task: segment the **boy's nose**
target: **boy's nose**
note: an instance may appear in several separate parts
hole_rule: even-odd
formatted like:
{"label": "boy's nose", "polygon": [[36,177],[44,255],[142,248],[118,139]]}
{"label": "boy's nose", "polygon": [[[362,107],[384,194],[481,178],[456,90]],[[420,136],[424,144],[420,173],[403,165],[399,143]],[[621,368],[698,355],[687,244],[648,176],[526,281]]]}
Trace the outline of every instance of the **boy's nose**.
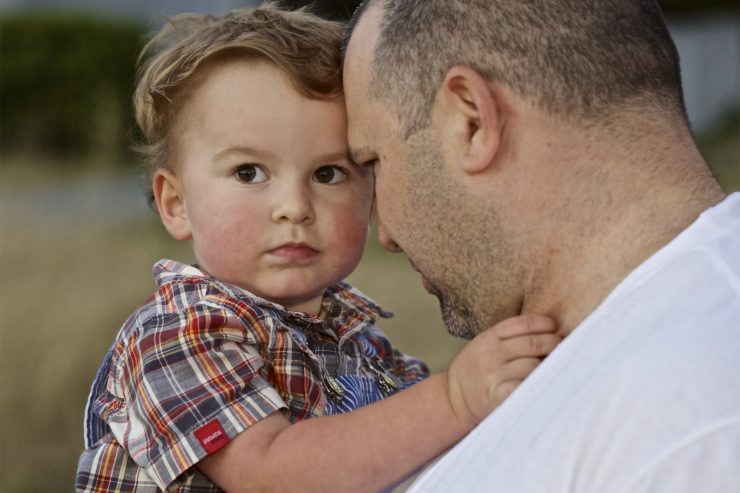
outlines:
{"label": "boy's nose", "polygon": [[309,197],[306,196],[305,192],[292,189],[294,190],[285,190],[281,197],[277,199],[275,207],[273,209],[273,221],[280,222],[286,221],[292,224],[312,223],[315,217],[313,208]]}

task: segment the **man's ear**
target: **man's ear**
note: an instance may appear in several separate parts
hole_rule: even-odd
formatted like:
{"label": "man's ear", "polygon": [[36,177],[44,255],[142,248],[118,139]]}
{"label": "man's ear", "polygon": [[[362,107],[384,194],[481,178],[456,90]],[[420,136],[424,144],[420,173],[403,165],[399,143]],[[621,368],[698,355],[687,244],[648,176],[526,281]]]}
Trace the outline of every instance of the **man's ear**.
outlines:
{"label": "man's ear", "polygon": [[452,150],[457,154],[453,159],[466,174],[475,174],[484,171],[491,166],[501,146],[504,118],[498,98],[486,79],[473,69],[462,66],[455,66],[448,71],[438,94],[440,130],[445,133],[441,136],[442,142],[453,145]]}
{"label": "man's ear", "polygon": [[158,211],[163,225],[174,239],[182,241],[191,239],[192,234],[181,183],[177,175],[170,170],[165,168],[160,168],[154,172],[152,180],[152,188]]}

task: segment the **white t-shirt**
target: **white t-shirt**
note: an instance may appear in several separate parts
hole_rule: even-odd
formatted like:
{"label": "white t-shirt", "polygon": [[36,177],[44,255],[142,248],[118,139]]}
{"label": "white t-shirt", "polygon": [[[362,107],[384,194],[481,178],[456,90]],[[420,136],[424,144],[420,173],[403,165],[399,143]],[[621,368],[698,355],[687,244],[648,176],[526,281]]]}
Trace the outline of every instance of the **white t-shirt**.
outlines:
{"label": "white t-shirt", "polygon": [[717,206],[704,212],[697,221],[633,272],[603,302],[494,413],[413,483],[410,492],[473,492],[520,493],[581,492],[585,493],[654,492],[687,493],[740,492],[740,193],[734,193]]}

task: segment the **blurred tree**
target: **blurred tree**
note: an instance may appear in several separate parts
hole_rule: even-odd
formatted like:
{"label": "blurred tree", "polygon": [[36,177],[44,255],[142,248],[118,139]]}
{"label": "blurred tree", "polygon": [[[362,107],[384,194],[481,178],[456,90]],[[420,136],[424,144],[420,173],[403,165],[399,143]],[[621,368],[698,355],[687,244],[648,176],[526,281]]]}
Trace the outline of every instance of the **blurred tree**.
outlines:
{"label": "blurred tree", "polygon": [[3,155],[18,153],[50,153],[74,158],[92,152],[105,152],[117,156],[128,147],[126,132],[131,126],[130,97],[143,27],[132,22],[110,21],[94,17],[62,16],[40,16],[36,14],[3,15],[0,21],[0,100],[2,104],[0,115],[0,144]]}

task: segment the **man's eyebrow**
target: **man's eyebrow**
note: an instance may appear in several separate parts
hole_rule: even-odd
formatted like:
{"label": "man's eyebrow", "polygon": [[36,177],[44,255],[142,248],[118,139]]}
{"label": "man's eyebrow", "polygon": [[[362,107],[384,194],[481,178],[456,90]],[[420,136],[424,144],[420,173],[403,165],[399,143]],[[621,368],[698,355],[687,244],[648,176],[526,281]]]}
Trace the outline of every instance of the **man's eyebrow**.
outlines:
{"label": "man's eyebrow", "polygon": [[324,154],[318,157],[315,161],[322,163],[330,163],[338,161],[345,161],[348,159],[350,159],[348,155],[348,151],[338,151],[336,152],[332,152]]}
{"label": "man's eyebrow", "polygon": [[360,165],[374,158],[374,153],[370,148],[366,147],[359,147],[355,148],[350,148],[349,151],[350,157],[353,162]]}

